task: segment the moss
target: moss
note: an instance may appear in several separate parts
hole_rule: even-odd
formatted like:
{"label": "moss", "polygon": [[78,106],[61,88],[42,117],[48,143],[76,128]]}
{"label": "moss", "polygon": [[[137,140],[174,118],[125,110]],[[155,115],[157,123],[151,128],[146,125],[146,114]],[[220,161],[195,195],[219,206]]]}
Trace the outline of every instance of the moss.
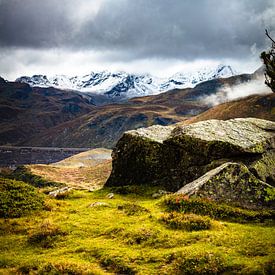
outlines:
{"label": "moss", "polygon": [[12,218],[19,217],[26,215],[31,214],[31,211],[38,210],[42,210],[44,203],[44,197],[33,187],[21,181],[0,178],[0,217],[8,217]]}
{"label": "moss", "polygon": [[127,215],[129,216],[134,215],[139,215],[145,213],[149,213],[149,210],[144,207],[141,206],[133,203],[124,203],[126,204],[118,205],[117,209],[122,211]]}
{"label": "moss", "polygon": [[28,264],[22,266],[17,270],[16,274],[36,274],[41,275],[45,274],[60,275],[64,274],[69,275],[83,275],[81,274],[88,275],[96,275],[105,274],[98,268],[100,267],[87,265],[88,264],[73,263],[66,261],[62,260],[64,261],[53,262],[49,262],[45,264],[43,264],[37,263],[32,265]]}
{"label": "moss", "polygon": [[211,229],[212,225],[210,218],[196,215],[194,214],[184,214],[176,212],[169,212],[171,213],[164,214],[161,216],[160,221],[167,225],[169,227],[175,229],[182,229],[188,231],[197,231]]}
{"label": "moss", "polygon": [[43,222],[42,222],[38,228],[33,232],[30,233],[28,240],[29,243],[33,245],[38,245],[44,248],[51,248],[55,246],[55,242],[62,236],[66,235],[67,233],[62,230],[58,226],[54,225],[51,221],[47,220]]}
{"label": "moss", "polygon": [[275,174],[274,170],[275,164],[275,151],[270,151],[270,152],[263,154],[260,158],[249,165],[249,169],[259,178],[263,181],[268,183],[275,187]]}
{"label": "moss", "polygon": [[184,274],[188,275],[199,274],[226,274],[234,269],[235,273],[238,269],[241,269],[241,267],[236,265],[234,266],[226,261],[220,254],[203,252],[197,255],[186,255],[180,252],[178,253],[174,253],[170,255],[167,260],[167,264],[161,268],[161,274],[173,274],[177,275]]}
{"label": "moss", "polygon": [[[183,274],[189,270],[194,274],[198,271],[203,271],[207,274],[215,274],[215,270],[229,274],[235,273],[246,274],[273,274],[274,270],[272,261],[274,252],[274,227],[270,224],[252,223],[241,224],[214,221],[216,225],[210,230],[188,231],[177,229],[173,229],[158,221],[165,210],[159,205],[160,201],[148,196],[138,196],[131,194],[122,195],[116,194],[112,200],[105,198],[110,191],[110,187],[94,192],[90,192],[83,190],[76,190],[77,198],[71,198],[60,201],[48,198],[51,202],[57,205],[50,211],[42,211],[29,216],[16,219],[2,219],[0,223],[0,273],[9,274],[75,274],[79,273],[84,274],[125,274],[134,273],[147,275],[162,274]],[[52,247],[45,249],[42,242],[29,242],[29,237],[42,231],[41,226],[46,220],[50,220],[53,227],[56,227],[67,235],[58,235],[52,238]],[[150,210],[137,215],[127,215],[121,210],[116,207],[126,203],[135,204]],[[112,207],[95,209],[86,206],[99,201],[111,203]]]}
{"label": "moss", "polygon": [[275,201],[275,188],[267,188],[265,189],[266,193],[266,197],[265,198],[266,202],[270,202]]}
{"label": "moss", "polygon": [[192,213],[200,215],[206,215],[212,218],[231,221],[240,222],[262,222],[265,220],[271,220],[275,218],[275,211],[271,210],[262,210],[256,211],[239,208],[230,206],[225,204],[217,203],[211,200],[195,198],[191,199],[185,196],[179,195],[169,195],[162,201],[169,211],[176,211],[184,213]]}

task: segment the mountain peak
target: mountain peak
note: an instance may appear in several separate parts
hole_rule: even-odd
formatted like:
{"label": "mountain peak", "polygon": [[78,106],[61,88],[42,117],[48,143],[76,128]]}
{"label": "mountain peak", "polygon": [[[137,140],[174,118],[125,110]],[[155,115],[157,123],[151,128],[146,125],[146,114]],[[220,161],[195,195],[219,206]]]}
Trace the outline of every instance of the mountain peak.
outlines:
{"label": "mountain peak", "polygon": [[186,72],[188,71],[179,72],[167,78],[161,78],[153,76],[149,74],[134,74],[121,71],[113,72],[105,70],[103,71],[95,71],[83,76],[79,76],[69,77],[65,75],[56,75],[48,78],[46,75],[33,75],[32,77],[24,76],[15,80],[19,82],[27,83],[31,86],[47,87],[52,86],[60,89],[77,90],[81,92],[90,92],[100,94],[104,94],[109,97],[122,98],[129,98],[157,94],[174,89],[191,88],[201,82],[217,78],[223,78],[232,76],[237,74],[232,68],[232,66],[221,64],[213,68],[203,68],[194,72]]}

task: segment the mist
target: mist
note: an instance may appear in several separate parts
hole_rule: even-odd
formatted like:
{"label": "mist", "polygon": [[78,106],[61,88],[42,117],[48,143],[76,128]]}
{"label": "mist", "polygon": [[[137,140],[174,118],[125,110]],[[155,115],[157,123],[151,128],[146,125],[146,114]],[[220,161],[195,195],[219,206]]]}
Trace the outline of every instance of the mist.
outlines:
{"label": "mist", "polygon": [[232,86],[227,85],[223,87],[215,94],[202,98],[202,102],[210,106],[211,107],[230,101],[245,97],[251,95],[260,94],[262,95],[272,93],[272,92],[269,87],[266,86],[264,82],[264,77],[263,77],[244,83],[243,83]]}

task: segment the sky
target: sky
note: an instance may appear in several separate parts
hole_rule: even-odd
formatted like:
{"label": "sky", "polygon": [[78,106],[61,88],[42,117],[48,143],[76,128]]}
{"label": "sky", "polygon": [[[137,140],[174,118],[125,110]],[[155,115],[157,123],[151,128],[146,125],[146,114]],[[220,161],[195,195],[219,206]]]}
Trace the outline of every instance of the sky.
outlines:
{"label": "sky", "polygon": [[252,72],[262,65],[258,55],[270,46],[270,41],[266,38],[264,30],[268,29],[271,35],[275,37],[275,0],[134,0],[0,0],[0,76],[12,80],[23,75],[43,74],[50,75],[58,74],[75,75],[81,75],[100,70],[123,71],[134,73],[149,73],[159,76],[167,76],[180,71],[196,70],[202,67],[215,66],[222,63],[230,65],[239,72]]}

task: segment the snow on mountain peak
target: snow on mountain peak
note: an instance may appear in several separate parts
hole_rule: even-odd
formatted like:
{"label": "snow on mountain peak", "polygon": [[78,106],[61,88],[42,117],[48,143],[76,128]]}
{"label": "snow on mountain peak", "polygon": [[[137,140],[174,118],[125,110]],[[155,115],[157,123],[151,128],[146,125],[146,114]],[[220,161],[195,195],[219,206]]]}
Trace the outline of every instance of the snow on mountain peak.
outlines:
{"label": "snow on mountain peak", "polygon": [[108,95],[110,97],[124,97],[129,98],[157,94],[174,89],[191,88],[201,82],[217,78],[229,77],[237,74],[232,68],[231,66],[221,64],[214,68],[203,68],[194,72],[187,71],[179,72],[167,78],[161,78],[153,76],[149,74],[130,74],[122,72],[98,71],[82,76],[69,77],[65,75],[57,75],[49,77],[42,75],[35,75],[31,77],[25,76],[16,79],[17,82],[27,83],[31,86],[48,87],[53,87],[61,89],[76,90],[83,92],[89,92]]}

